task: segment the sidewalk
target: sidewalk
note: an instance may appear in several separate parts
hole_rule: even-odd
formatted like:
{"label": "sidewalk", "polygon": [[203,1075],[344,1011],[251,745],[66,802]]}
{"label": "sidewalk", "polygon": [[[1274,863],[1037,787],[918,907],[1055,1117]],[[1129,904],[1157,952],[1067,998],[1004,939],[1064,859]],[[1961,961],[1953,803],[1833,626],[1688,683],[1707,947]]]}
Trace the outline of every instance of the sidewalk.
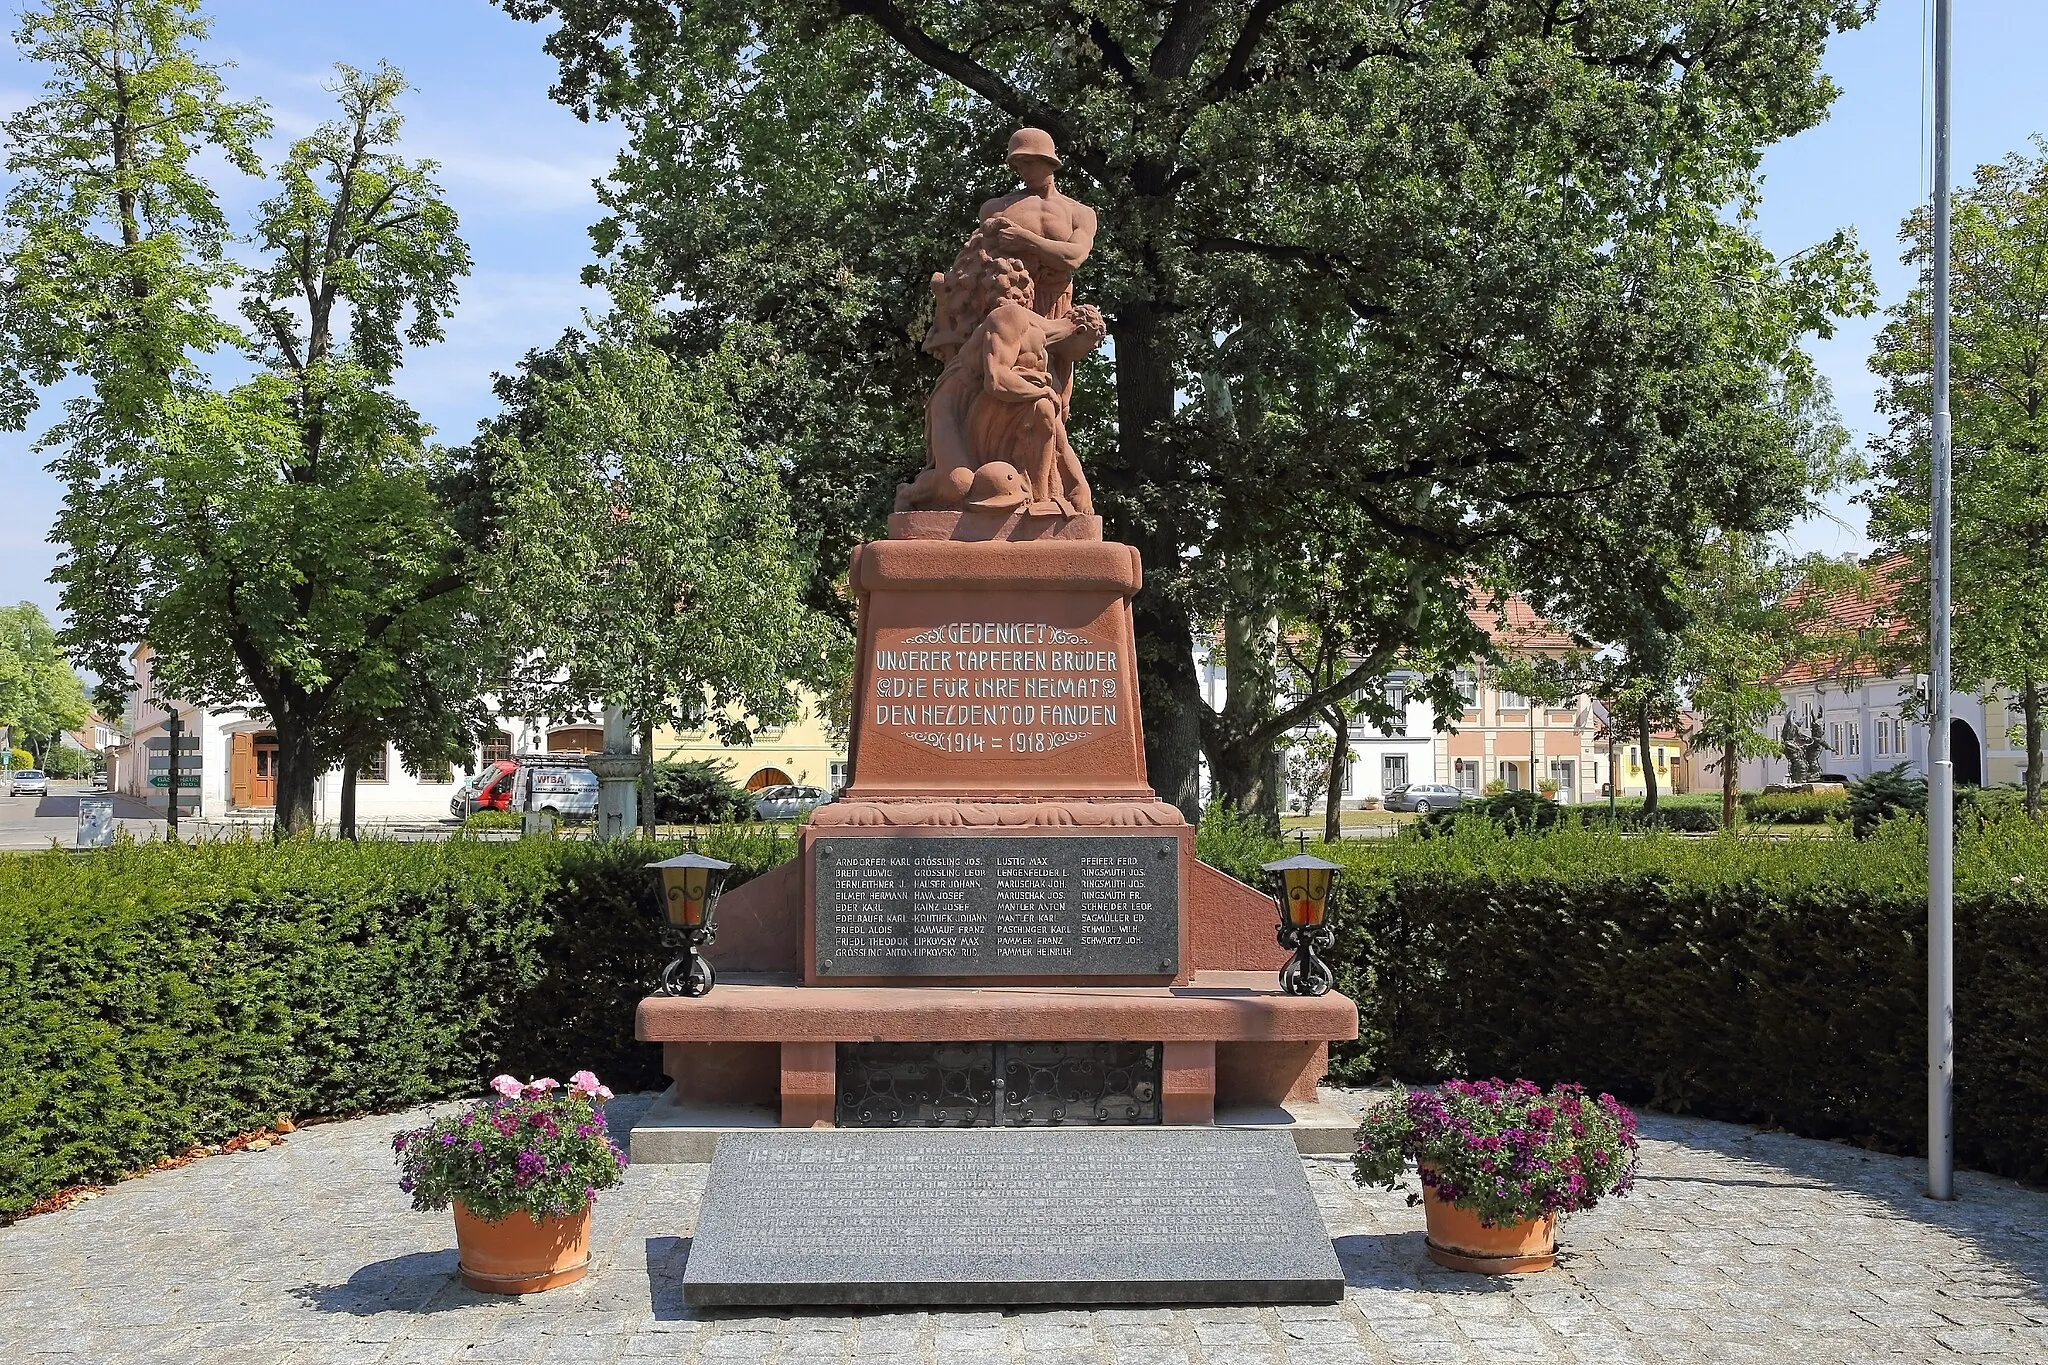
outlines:
{"label": "sidewalk", "polygon": [[[388,1141],[399,1115],[304,1128],[275,1149],[216,1157],[114,1186],[99,1198],[0,1230],[0,1355],[9,1361],[142,1362],[264,1361],[327,1365],[651,1360],[1065,1365],[1359,1365],[1364,1362],[1789,1362],[1795,1365],[1938,1361],[2037,1362],[2048,1356],[2048,1194],[1964,1172],[1954,1205],[1921,1198],[1922,1163],[1712,1122],[1645,1115],[1643,1179],[1636,1194],[1571,1221],[1557,1271],[1499,1281],[1442,1271],[1423,1258],[1420,1215],[1397,1194],[1356,1189],[1341,1158],[1304,1162],[1351,1287],[1345,1304],[1326,1308],[698,1313],[681,1303],[681,1280],[706,1167],[637,1167],[597,1204],[592,1275],[583,1283],[523,1301],[474,1294],[457,1283],[449,1215],[414,1215],[394,1186]],[[647,1097],[614,1103],[612,1121],[623,1130]]]}

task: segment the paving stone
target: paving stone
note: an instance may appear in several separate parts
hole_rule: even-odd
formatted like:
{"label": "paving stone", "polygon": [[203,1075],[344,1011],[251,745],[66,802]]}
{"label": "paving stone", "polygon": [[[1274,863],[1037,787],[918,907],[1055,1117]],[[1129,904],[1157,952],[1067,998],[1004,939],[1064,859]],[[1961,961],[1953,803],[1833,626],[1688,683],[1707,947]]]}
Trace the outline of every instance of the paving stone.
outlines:
{"label": "paving stone", "polygon": [[388,1138],[400,1116],[314,1126],[271,1151],[211,1159],[116,1186],[97,1200],[0,1229],[0,1358],[30,1365],[197,1365],[246,1360],[271,1365],[534,1365],[546,1361],[762,1362],[766,1365],[1006,1365],[1374,1365],[1563,1360],[1603,1365],[1828,1365],[2029,1362],[2048,1360],[2048,1194],[1965,1172],[1953,1205],[1923,1200],[1921,1163],[1703,1121],[1644,1115],[1645,1178],[1637,1196],[1570,1219],[1558,1270],[1497,1281],[1440,1270],[1422,1255],[1420,1214],[1397,1193],[1352,1188],[1343,1161],[1304,1162],[1348,1282],[1346,1302],[1333,1306],[1053,1309],[966,1313],[870,1312],[693,1313],[680,1302],[680,1277],[704,1182],[701,1168],[639,1166],[597,1205],[592,1276],[575,1286],[517,1301],[471,1292],[456,1281],[449,1223],[411,1213],[390,1185]]}

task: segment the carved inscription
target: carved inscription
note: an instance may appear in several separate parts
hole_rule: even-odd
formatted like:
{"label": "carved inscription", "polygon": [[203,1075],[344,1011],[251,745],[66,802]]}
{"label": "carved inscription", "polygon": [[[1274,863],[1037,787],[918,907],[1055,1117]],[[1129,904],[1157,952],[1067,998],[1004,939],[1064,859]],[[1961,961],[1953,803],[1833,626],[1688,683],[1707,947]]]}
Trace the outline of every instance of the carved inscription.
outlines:
{"label": "carved inscription", "polygon": [[819,974],[840,976],[1155,975],[1177,971],[1179,938],[1177,841],[1167,836],[824,838],[815,842],[817,959]]}
{"label": "carved inscription", "polygon": [[685,1279],[685,1300],[692,1304],[910,1303],[1337,1302],[1344,1278],[1287,1134],[1128,1127],[1085,1131],[983,1129],[978,1131],[739,1133],[721,1139],[709,1176]]}
{"label": "carved inscription", "polygon": [[1103,647],[1086,636],[1039,622],[954,622],[914,632],[879,631],[870,665],[872,709],[862,720],[871,727],[942,752],[975,755],[1007,755],[1051,752],[1127,724],[1130,701],[1119,679],[1130,662],[1116,647]]}

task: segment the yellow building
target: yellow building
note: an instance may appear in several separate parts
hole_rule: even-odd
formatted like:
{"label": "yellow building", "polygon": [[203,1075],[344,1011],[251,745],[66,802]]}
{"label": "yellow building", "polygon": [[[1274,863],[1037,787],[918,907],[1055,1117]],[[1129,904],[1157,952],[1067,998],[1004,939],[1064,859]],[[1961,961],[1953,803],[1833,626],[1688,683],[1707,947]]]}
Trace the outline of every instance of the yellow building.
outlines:
{"label": "yellow building", "polygon": [[658,762],[708,761],[721,767],[735,783],[752,792],[779,785],[809,785],[835,792],[849,779],[846,739],[833,733],[817,695],[799,686],[796,717],[786,725],[756,728],[752,745],[727,745],[709,724],[695,729],[661,728],[654,735],[654,758]]}

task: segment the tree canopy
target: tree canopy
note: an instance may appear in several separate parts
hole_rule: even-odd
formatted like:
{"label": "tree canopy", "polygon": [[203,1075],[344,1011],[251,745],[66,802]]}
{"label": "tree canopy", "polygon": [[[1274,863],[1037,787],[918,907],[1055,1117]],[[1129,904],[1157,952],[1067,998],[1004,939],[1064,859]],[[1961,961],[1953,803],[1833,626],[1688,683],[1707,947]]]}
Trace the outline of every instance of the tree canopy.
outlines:
{"label": "tree canopy", "polygon": [[741,442],[735,412],[754,400],[760,377],[730,351],[677,360],[664,353],[659,325],[644,305],[629,299],[588,337],[574,332],[551,350],[535,353],[498,388],[508,409],[483,438],[504,493],[504,549],[491,560],[491,595],[507,635],[526,651],[506,690],[506,704],[535,715],[572,715],[594,701],[620,706],[643,726],[713,724],[728,742],[748,742],[753,725],[785,723],[796,705],[792,681],[822,683],[837,639],[826,623],[806,610],[802,589],[809,566],[799,554],[772,454]]}
{"label": "tree canopy", "polygon": [[[2016,154],[1978,168],[1972,184],[1953,197],[1951,307],[1952,565],[1954,681],[1961,688],[2004,687],[2019,700],[2027,755],[2027,808],[2038,814],[2043,797],[2043,702],[2048,699],[2048,449],[2048,143],[2037,142],[2034,156]],[[1931,606],[1928,577],[1931,450],[1931,216],[1923,209],[1907,219],[1901,230],[1906,262],[1921,269],[1918,287],[1892,310],[1871,359],[1890,429],[1874,440],[1876,485],[1868,496],[1871,534],[1883,553],[1896,556],[1897,612],[1909,628],[1899,643],[1924,660]]]}
{"label": "tree canopy", "polygon": [[[1844,236],[1779,262],[1747,230],[1760,150],[1823,119],[1835,90],[1819,68],[1825,40],[1869,17],[1869,0],[1537,0],[1297,3],[1292,0],[1149,0],[1085,7],[974,0],[497,0],[511,14],[549,23],[560,98],[583,113],[624,119],[631,138],[606,191],[599,274],[647,279],[676,301],[678,343],[705,354],[741,342],[773,367],[771,389],[744,417],[753,436],[787,447],[800,537],[817,550],[813,602],[831,606],[830,576],[919,462],[918,415],[934,369],[919,353],[931,271],[950,260],[981,201],[1008,187],[1001,148],[1019,123],[1047,128],[1063,149],[1063,184],[1102,215],[1082,285],[1110,318],[1111,349],[1080,374],[1072,433],[1112,534],[1140,548],[1148,579],[1136,607],[1150,777],[1164,796],[1193,811],[1200,753],[1232,800],[1271,778],[1274,740],[1410,651],[1469,658],[1487,645],[1464,611],[1472,594],[1508,586],[1602,640],[1667,634],[1684,619],[1677,575],[1714,528],[1769,531],[1804,507],[1807,486],[1778,389],[1807,371],[1797,342],[1865,301],[1861,256]],[[1191,645],[1220,625],[1237,640],[1275,639],[1271,622],[1309,615],[1318,594],[1335,602],[1359,662],[1305,695],[1282,699],[1271,668],[1247,669],[1221,712],[1200,697]]]}
{"label": "tree canopy", "polygon": [[[252,141],[267,127],[259,106],[228,102],[218,72],[194,55],[207,30],[191,0],[54,0],[25,18],[24,43],[52,72],[45,97],[9,120],[16,181],[5,202],[7,308],[0,310],[0,398],[75,372],[90,385],[43,442],[67,491],[56,529],[67,644],[78,661],[107,677],[124,671],[126,644],[149,642],[166,691],[205,705],[259,705],[279,736],[276,824],[281,835],[308,824],[318,774],[383,731],[422,766],[464,756],[481,664],[471,561],[491,521],[489,484],[465,453],[437,448],[415,412],[388,391],[405,346],[437,341],[469,258],[428,164],[399,156],[401,75],[340,67],[333,87],[338,116],[293,142],[273,174],[280,190],[255,211],[253,269],[227,259],[228,224],[196,162],[211,147],[237,172],[256,173]],[[254,378],[223,389],[196,363],[207,349],[239,346],[257,366]],[[228,285],[239,291],[245,330],[214,306]]]}
{"label": "tree canopy", "polygon": [[0,610],[0,726],[10,729],[16,747],[27,746],[40,758],[47,741],[58,732],[83,726],[91,712],[80,679],[67,662],[52,626],[36,604],[26,601]]}

